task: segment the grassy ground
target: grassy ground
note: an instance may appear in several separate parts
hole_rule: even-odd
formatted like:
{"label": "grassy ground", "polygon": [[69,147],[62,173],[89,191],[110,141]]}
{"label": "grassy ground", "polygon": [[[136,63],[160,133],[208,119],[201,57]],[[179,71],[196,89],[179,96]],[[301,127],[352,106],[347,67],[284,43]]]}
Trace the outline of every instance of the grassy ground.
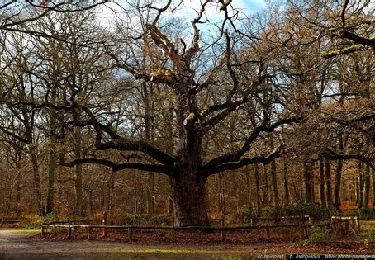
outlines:
{"label": "grassy ground", "polygon": [[360,234],[360,238],[364,243],[365,244],[374,244],[375,242],[375,220],[366,220],[364,221],[360,221],[360,230],[361,230]]}
{"label": "grassy ground", "polygon": [[41,229],[40,228],[38,229],[15,229],[14,231],[16,234],[29,235],[29,236],[36,235],[41,233]]}

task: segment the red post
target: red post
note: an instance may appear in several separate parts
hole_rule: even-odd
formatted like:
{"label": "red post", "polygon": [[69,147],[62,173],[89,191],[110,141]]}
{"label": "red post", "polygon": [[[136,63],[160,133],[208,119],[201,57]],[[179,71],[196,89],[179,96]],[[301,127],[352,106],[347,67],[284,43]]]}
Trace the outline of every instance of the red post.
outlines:
{"label": "red post", "polygon": [[[108,211],[105,211],[103,212],[102,225],[107,225],[108,223]],[[103,228],[102,231],[102,237],[107,237],[108,231],[107,233],[107,228]]]}

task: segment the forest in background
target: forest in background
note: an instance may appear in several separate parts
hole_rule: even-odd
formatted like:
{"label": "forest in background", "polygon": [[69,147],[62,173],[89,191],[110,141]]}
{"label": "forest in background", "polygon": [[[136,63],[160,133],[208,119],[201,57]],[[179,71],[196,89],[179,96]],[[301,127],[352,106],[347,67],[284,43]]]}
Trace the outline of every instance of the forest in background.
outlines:
{"label": "forest in background", "polygon": [[[183,1],[125,1],[110,26],[102,26],[96,15],[106,3],[84,4],[58,2],[34,3],[16,3],[7,0],[0,7],[0,208],[3,215],[37,214],[70,217],[92,217],[108,210],[113,222],[121,223],[127,218],[143,217],[158,221],[173,221],[178,226],[205,225],[225,216],[226,223],[243,223],[249,216],[308,213],[319,217],[340,212],[346,208],[368,211],[375,205],[375,164],[374,7],[369,0],[345,1],[269,1],[266,9],[252,16],[235,7],[235,1],[202,1],[190,19],[180,17]],[[216,16],[208,19],[208,13],[216,12]]]}

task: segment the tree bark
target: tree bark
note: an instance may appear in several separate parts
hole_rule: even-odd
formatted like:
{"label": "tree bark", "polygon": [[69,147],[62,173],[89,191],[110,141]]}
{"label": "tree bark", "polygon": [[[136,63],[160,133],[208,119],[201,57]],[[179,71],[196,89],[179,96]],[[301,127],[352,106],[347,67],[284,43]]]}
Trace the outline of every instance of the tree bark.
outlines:
{"label": "tree bark", "polygon": [[21,203],[22,185],[22,178],[21,165],[21,161],[22,157],[21,152],[17,151],[16,158],[16,163],[15,161],[16,167],[16,205],[16,209],[17,213],[20,213],[21,211]]}
{"label": "tree bark", "polygon": [[30,158],[32,166],[33,178],[33,185],[35,200],[35,202],[37,209],[38,214],[41,215],[43,214],[42,202],[40,177],[39,172],[39,167],[38,163],[36,147],[32,147],[30,153]]}
{"label": "tree bark", "polygon": [[[340,195],[341,179],[343,167],[343,160],[341,159],[339,159],[337,163],[337,167],[335,177],[334,196],[335,197],[334,202],[335,209],[339,211],[340,209]],[[344,148],[343,140],[343,136],[341,134],[339,137],[339,151],[342,152],[343,152]]]}
{"label": "tree bark", "polygon": [[368,209],[369,196],[370,190],[370,168],[368,164],[366,164],[364,174],[364,186],[363,203],[362,208],[364,209]]}
{"label": "tree bark", "polygon": [[[54,206],[55,184],[55,177],[57,166],[57,164],[56,141],[55,131],[57,126],[57,112],[52,109],[49,113],[49,124],[48,129],[50,132],[48,152],[48,165],[47,174],[48,178],[47,189],[47,198],[45,214],[51,214],[54,210]],[[57,100],[57,87],[53,86],[51,90],[51,102],[54,104]]]}
{"label": "tree bark", "polygon": [[359,192],[360,194],[359,189],[359,177],[356,177],[355,180],[355,194],[356,204],[359,205],[360,198],[359,197]]}
{"label": "tree bark", "polygon": [[[174,150],[173,130],[173,120],[174,122],[173,113],[174,111],[172,103],[167,104],[169,105],[166,117],[165,132],[164,131],[165,136],[164,141],[165,139],[165,148],[167,153],[169,154],[173,154]],[[168,205],[167,211],[168,215],[172,216],[174,211],[173,208],[174,208],[173,197],[171,194],[168,194],[167,201],[167,207]]]}
{"label": "tree bark", "polygon": [[[77,216],[82,216],[83,214],[83,194],[82,173],[82,164],[76,164],[74,168],[74,174],[75,176],[74,185],[75,197],[74,195],[75,201],[75,205],[74,209],[76,217]],[[82,158],[82,138],[81,129],[77,127],[75,127],[74,132],[74,153],[75,159],[79,159]]]}
{"label": "tree bark", "polygon": [[170,176],[170,180],[172,188],[172,194],[174,205],[175,225],[180,226],[205,226],[209,224],[207,212],[207,192],[206,188],[207,176],[199,175],[199,170],[202,164],[202,136],[198,133],[194,127],[194,122],[187,119],[192,114],[191,110],[196,104],[196,100],[188,95],[186,86],[179,86],[182,93],[177,94],[177,107],[176,111],[177,131],[176,159],[174,173]]}
{"label": "tree bark", "polygon": [[210,223],[208,222],[207,207],[207,201],[206,178],[200,178],[192,171],[181,169],[177,177],[171,179],[173,202],[174,200],[174,204],[175,226],[206,226]]}
{"label": "tree bark", "polygon": [[259,169],[259,165],[257,164],[255,164],[254,167],[255,182],[256,188],[256,196],[257,208],[260,209],[261,205],[261,201],[260,186],[260,182]]}
{"label": "tree bark", "polygon": [[269,178],[268,165],[266,164],[262,164],[263,166],[264,179],[263,184],[263,203],[265,204],[269,203]]}
{"label": "tree bark", "polygon": [[283,169],[284,187],[284,206],[285,206],[289,205],[290,201],[289,187],[288,178],[288,167],[286,155],[284,153],[283,158]]}
{"label": "tree bark", "polygon": [[320,189],[320,203],[321,207],[325,207],[327,206],[326,202],[325,193],[325,186],[324,165],[324,161],[323,157],[320,157],[319,160],[319,169]]}
{"label": "tree bark", "polygon": [[[145,83],[141,86],[143,87],[143,95],[145,111],[145,125],[144,129],[145,141],[152,144],[153,142],[153,114],[152,116],[153,110],[152,97],[153,93],[152,92],[152,88]],[[154,215],[154,211],[155,181],[155,173],[149,173],[147,181],[146,194],[146,209],[148,215]]]}
{"label": "tree bark", "polygon": [[221,219],[221,226],[223,227],[225,224],[225,217],[226,213],[225,206],[225,180],[223,174],[219,174],[219,204]]}
{"label": "tree bark", "polygon": [[364,187],[364,181],[362,169],[362,162],[360,161],[358,161],[358,172],[359,178],[358,176],[359,182],[359,186],[358,197],[359,199],[358,204],[358,208],[361,209],[363,205],[363,201]]}
{"label": "tree bark", "polygon": [[246,170],[246,185],[247,189],[246,198],[246,204],[247,208],[252,208],[251,197],[251,173],[249,168],[247,165]]}
{"label": "tree bark", "polygon": [[326,188],[326,192],[327,206],[328,208],[332,208],[333,205],[332,200],[331,180],[331,169],[330,160],[326,158],[325,161],[325,172]]}
{"label": "tree bark", "polygon": [[55,175],[57,167],[56,147],[55,142],[54,140],[50,140],[49,150],[48,155],[48,175],[47,198],[45,214],[49,214],[53,212],[54,210],[54,205],[55,185]]}
{"label": "tree bark", "polygon": [[312,185],[313,187],[312,179],[311,164],[312,163],[307,160],[304,160],[303,165],[304,163],[304,173],[305,191],[305,202],[309,204],[313,203],[313,196],[312,191],[313,193]]}
{"label": "tree bark", "polygon": [[276,159],[274,159],[271,163],[271,173],[272,177],[273,195],[273,202],[275,207],[278,207],[279,205],[279,196],[278,189],[277,172],[276,163]]}

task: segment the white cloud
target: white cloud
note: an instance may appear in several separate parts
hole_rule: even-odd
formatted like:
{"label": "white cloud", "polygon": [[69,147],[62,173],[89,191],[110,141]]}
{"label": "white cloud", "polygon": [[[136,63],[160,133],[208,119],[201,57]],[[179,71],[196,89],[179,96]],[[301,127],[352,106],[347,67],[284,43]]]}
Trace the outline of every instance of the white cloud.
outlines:
{"label": "white cloud", "polygon": [[[111,27],[116,17],[120,17],[125,12],[127,4],[125,0],[119,0],[115,1],[109,2],[97,9],[97,15],[99,20],[103,26],[107,27]],[[201,0],[184,0],[182,4],[179,9],[172,14],[176,16],[187,20],[191,20],[197,17],[197,11],[201,11]],[[239,9],[246,14],[253,13],[262,8],[266,6],[265,0],[232,0],[232,6]],[[223,12],[220,11],[220,5],[215,1],[207,4],[205,13],[202,20],[207,19],[211,22],[215,22],[220,21],[223,17]]]}

